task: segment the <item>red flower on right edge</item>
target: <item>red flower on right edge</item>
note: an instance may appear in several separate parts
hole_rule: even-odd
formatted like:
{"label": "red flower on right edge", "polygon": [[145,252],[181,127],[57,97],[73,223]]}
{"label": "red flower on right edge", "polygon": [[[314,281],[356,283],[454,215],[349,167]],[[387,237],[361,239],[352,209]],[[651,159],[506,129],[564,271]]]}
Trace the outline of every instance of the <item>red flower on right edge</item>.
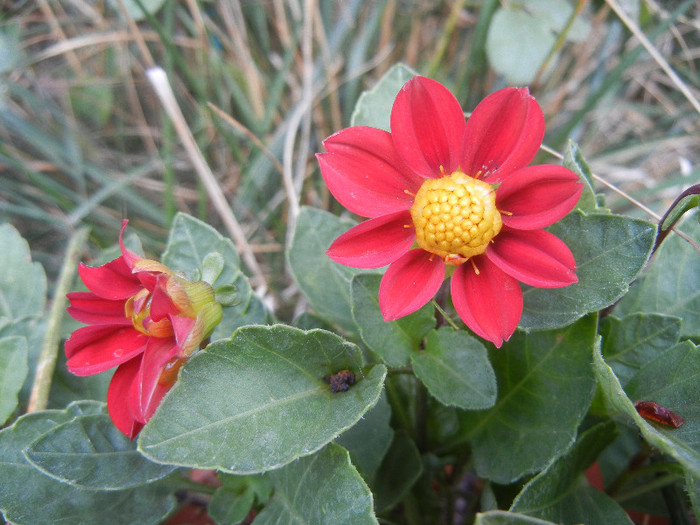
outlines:
{"label": "red flower on right edge", "polygon": [[377,268],[390,265],[382,279],[379,292],[379,305],[385,320],[395,320],[419,309],[434,297],[449,270],[451,276],[451,296],[458,315],[473,332],[499,346],[513,334],[522,315],[523,299],[519,281],[535,287],[549,288],[562,287],[577,282],[574,257],[564,242],[543,229],[561,219],[576,205],[583,188],[576,174],[559,165],[528,166],[537,152],[544,136],[544,117],[539,106],[527,89],[506,88],[493,93],[480,103],[466,122],[458,101],[442,84],[423,77],[416,77],[406,83],[397,96],[391,112],[391,132],[360,126],[343,129],[323,141],[327,152],[316,155],[325,181],[334,197],[350,211],[369,219],[337,238],[326,252],[333,261],[356,268]]}

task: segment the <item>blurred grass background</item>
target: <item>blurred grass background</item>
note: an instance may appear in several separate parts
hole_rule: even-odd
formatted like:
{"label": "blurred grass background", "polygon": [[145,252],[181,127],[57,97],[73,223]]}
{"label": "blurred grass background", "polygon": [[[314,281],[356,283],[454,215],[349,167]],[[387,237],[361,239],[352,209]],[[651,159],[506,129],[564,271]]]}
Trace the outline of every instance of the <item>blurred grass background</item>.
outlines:
{"label": "blurred grass background", "polygon": [[[0,0],[0,220],[14,224],[30,243],[35,258],[55,277],[68,238],[80,225],[90,225],[93,248],[114,244],[122,217],[129,218],[150,256],[161,252],[173,214],[181,210],[206,221],[226,235],[227,228],[145,73],[154,64],[164,69],[188,127],[244,235],[255,285],[264,287],[282,313],[297,294],[284,265],[284,247],[299,203],[340,211],[322,182],[314,157],[325,137],[348,124],[356,100],[394,63],[401,62],[448,85],[468,112],[487,94],[508,84],[528,84],[543,108],[547,124],[546,145],[561,152],[570,138],[577,141],[595,173],[660,213],[683,188],[699,181],[700,2],[667,0],[563,0],[548,4],[532,0],[100,0]],[[602,184],[612,210],[650,218]],[[647,37],[658,57],[643,47],[634,33],[637,29]],[[542,161],[559,162],[543,154]]]}

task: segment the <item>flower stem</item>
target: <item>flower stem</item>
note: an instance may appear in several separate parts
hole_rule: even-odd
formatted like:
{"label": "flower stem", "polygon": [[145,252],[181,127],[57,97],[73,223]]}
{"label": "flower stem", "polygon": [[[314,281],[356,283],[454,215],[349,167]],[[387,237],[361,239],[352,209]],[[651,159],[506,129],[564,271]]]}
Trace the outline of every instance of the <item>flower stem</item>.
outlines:
{"label": "flower stem", "polygon": [[87,238],[88,228],[80,228],[73,235],[70,240],[66,251],[58,281],[55,290],[54,297],[49,316],[41,352],[38,360],[27,412],[42,410],[46,408],[58,351],[61,321],[65,309],[66,295],[72,285],[77,265],[77,261]]}
{"label": "flower stem", "polygon": [[452,320],[444,309],[433,299],[432,303],[434,306],[442,316],[447,323],[453,328],[456,330],[459,330],[459,326]]}

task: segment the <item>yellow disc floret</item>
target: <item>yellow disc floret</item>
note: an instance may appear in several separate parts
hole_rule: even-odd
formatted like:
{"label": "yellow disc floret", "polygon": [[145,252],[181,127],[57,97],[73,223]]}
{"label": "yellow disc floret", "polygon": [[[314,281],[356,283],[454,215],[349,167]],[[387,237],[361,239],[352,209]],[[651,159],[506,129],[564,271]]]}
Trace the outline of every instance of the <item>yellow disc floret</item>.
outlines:
{"label": "yellow disc floret", "polygon": [[469,176],[459,170],[450,175],[435,179],[426,179],[416,194],[413,205],[410,210],[416,232],[416,240],[419,247],[443,258],[446,264],[461,264],[471,257],[483,253],[493,238],[500,232],[502,224],[501,216],[496,207],[494,189],[491,185]]}

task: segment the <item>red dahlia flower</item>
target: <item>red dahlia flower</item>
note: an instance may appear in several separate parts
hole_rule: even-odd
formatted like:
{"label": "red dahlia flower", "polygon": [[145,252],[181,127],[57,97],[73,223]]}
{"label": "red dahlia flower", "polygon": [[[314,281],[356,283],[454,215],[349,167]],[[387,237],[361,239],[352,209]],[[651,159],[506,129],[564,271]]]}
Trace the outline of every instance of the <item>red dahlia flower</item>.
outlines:
{"label": "red dahlia flower", "polygon": [[327,253],[333,261],[356,268],[377,268],[389,264],[379,289],[379,305],[385,320],[394,320],[418,310],[437,293],[449,269],[452,301],[459,316],[472,331],[499,346],[513,334],[522,314],[523,299],[519,281],[538,288],[563,287],[576,282],[574,257],[564,242],[543,229],[565,216],[576,204],[583,189],[576,174],[561,166],[545,165],[526,167],[536,155],[544,134],[544,116],[527,88],[504,88],[483,99],[466,123],[458,101],[442,84],[426,78],[414,77],[398,93],[391,112],[391,132],[360,126],[343,129],[323,141],[327,152],[317,155],[324,180],[337,200],[350,211],[368,219],[334,240]]}
{"label": "red dahlia flower", "polygon": [[71,305],[67,310],[73,318],[89,325],[75,331],[65,344],[69,372],[79,376],[93,375],[117,367],[108,389],[107,404],[111,419],[121,432],[133,439],[152,415],[165,394],[173,385],[180,367],[220,321],[222,316],[222,306],[215,301],[213,289],[206,281],[190,282],[176,275],[167,267],[156,261],[142,258],[124,247],[122,236],[128,221],[124,220],[119,239],[122,256],[100,267],[79,266],[80,277],[91,292],[76,292],[67,295]]}

